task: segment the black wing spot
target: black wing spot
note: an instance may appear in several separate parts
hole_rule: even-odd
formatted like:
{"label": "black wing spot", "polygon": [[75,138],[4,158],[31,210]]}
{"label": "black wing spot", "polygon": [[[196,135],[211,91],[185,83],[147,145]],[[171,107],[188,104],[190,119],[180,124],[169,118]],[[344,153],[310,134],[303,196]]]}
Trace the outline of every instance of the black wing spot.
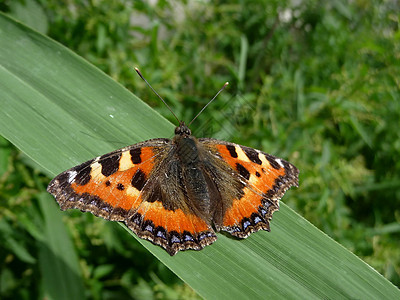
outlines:
{"label": "black wing spot", "polygon": [[101,173],[106,177],[111,175],[118,171],[119,167],[119,163],[121,155],[120,153],[118,154],[112,155],[107,157],[107,154],[100,157],[99,162],[99,163],[102,167]]}
{"label": "black wing spot", "polygon": [[238,157],[238,155],[236,151],[236,147],[232,145],[226,145],[226,147],[229,152],[231,156],[231,157],[236,158]]}
{"label": "black wing spot", "polygon": [[130,150],[131,160],[133,164],[140,164],[142,162],[141,155],[141,148],[137,148]]}
{"label": "black wing spot", "polygon": [[139,169],[132,178],[131,182],[132,186],[136,188],[136,189],[140,191],[142,190],[144,186],[146,181],[146,177],[145,173],[141,170]]}
{"label": "black wing spot", "polygon": [[255,150],[251,148],[249,148],[245,147],[247,148],[242,148],[246,155],[249,159],[251,161],[261,166],[262,162],[259,157],[259,153]]}
{"label": "black wing spot", "polygon": [[236,163],[236,169],[239,173],[242,176],[247,180],[249,180],[250,176],[250,172],[242,165],[240,163]]}
{"label": "black wing spot", "polygon": [[123,184],[119,183],[118,183],[116,187],[118,190],[123,191],[125,188]]}
{"label": "black wing spot", "polygon": [[264,154],[266,158],[269,162],[271,166],[275,169],[279,170],[281,167],[274,157],[271,155],[264,153],[266,154]]}

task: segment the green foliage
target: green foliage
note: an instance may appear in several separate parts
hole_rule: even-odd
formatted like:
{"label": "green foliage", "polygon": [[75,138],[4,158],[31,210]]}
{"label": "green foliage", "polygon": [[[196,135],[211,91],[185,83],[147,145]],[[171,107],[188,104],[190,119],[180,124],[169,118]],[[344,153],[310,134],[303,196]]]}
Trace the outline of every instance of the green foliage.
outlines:
{"label": "green foliage", "polygon": [[[400,118],[399,83],[400,73],[399,12],[395,2],[381,1],[330,2],[310,1],[297,6],[285,1],[244,1],[211,3],[178,1],[174,6],[163,0],[152,6],[145,1],[69,1],[67,6],[60,6],[59,1],[43,0],[37,1],[3,1],[2,9],[55,39],[94,64],[173,121],[172,116],[132,70],[132,66],[139,66],[149,82],[168,102],[179,117],[188,122],[227,80],[231,85],[200,117],[192,126],[196,135],[213,136],[245,144],[288,159],[301,170],[300,188],[282,200],[329,235],[362,258],[395,284],[400,286],[400,192],[400,139],[397,122]],[[87,293],[93,298],[104,298],[116,296],[143,298],[182,298],[195,297],[164,265],[157,263],[145,249],[109,224],[77,212],[66,218],[78,255]],[[43,249],[37,244],[46,229],[40,199],[48,179],[39,173],[34,165],[5,140],[0,139],[0,234],[4,242],[0,247],[1,266],[0,284],[2,297],[28,298],[30,293],[40,296],[40,266],[35,262]],[[39,10],[46,18],[36,19]]]}

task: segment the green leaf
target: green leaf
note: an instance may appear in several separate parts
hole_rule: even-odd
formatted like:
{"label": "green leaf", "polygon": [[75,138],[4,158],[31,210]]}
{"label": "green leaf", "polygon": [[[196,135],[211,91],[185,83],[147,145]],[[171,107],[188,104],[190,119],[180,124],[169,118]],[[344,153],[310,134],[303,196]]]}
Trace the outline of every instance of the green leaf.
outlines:
{"label": "green leaf", "polygon": [[[154,137],[172,137],[173,126],[127,90],[63,46],[29,29],[5,16],[0,16],[0,133],[33,159],[48,174],[53,175],[93,157],[126,145]],[[201,251],[186,251],[171,258],[163,249],[143,240],[139,240],[144,246],[203,297],[223,299],[234,298],[294,298],[319,299],[323,298],[392,299],[400,297],[400,291],[369,266],[282,203],[280,211],[274,214],[271,233],[259,232],[244,240],[237,240],[218,233],[217,242]],[[294,192],[288,192],[285,197],[294,197]]]}

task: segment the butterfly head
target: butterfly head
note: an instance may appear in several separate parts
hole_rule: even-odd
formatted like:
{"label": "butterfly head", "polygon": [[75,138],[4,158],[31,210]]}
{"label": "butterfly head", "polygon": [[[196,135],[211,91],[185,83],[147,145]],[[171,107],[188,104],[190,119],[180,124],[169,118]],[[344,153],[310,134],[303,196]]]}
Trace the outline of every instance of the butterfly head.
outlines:
{"label": "butterfly head", "polygon": [[187,125],[182,121],[180,121],[179,126],[175,128],[175,135],[185,136],[189,136],[191,135],[191,131]]}

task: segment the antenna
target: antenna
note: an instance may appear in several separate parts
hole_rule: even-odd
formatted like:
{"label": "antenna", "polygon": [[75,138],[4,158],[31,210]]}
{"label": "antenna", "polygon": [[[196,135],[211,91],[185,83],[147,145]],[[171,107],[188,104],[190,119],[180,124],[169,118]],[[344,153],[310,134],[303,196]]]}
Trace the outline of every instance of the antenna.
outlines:
{"label": "antenna", "polygon": [[229,83],[230,82],[226,82],[223,86],[209,102],[204,106],[201,110],[192,120],[188,125],[188,128],[192,123],[205,109],[213,100],[214,102],[214,100],[225,88]]}
{"label": "antenna", "polygon": [[136,66],[134,69],[138,74],[145,82],[150,88],[162,101],[171,112],[173,116],[177,119],[178,123],[181,123],[177,116],[175,114],[170,107],[165,101],[153,88],[143,76],[140,71]]}
{"label": "antenna", "polygon": [[[141,73],[139,69],[136,67],[135,66],[135,70],[141,78],[141,79],[145,81],[145,82],[150,88],[162,101],[171,112],[173,116],[177,119],[178,123],[181,124],[181,122],[175,114],[170,107],[165,101],[153,88],[144,77]],[[229,83],[230,82],[226,82],[223,86],[216,94],[201,110],[192,120],[187,126],[189,127],[192,123],[205,109],[211,102],[215,100],[215,99],[225,88]]]}

